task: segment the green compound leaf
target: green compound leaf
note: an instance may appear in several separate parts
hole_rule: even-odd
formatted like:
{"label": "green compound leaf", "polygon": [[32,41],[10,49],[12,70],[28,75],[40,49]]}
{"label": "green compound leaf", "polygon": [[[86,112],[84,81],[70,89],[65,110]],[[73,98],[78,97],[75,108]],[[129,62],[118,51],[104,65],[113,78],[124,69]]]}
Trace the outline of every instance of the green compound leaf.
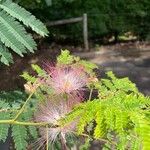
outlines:
{"label": "green compound leaf", "polygon": [[46,73],[41,67],[35,64],[33,64],[31,65],[33,70],[37,72],[36,73],[39,75],[37,76],[44,76]]}
{"label": "green compound leaf", "polygon": [[[0,114],[0,120],[9,120],[10,118],[10,113],[5,111],[6,110],[9,108],[9,104],[4,101],[1,100],[0,103],[0,111],[1,109]],[[0,140],[4,142],[5,142],[6,139],[8,135],[8,131],[10,126],[9,124],[0,124]]]}
{"label": "green compound leaf", "polygon": [[12,128],[12,135],[15,145],[16,150],[26,150],[28,144],[27,141],[27,136],[28,138],[27,133],[27,128],[24,126],[17,125],[13,125]]}
{"label": "green compound leaf", "polygon": [[74,58],[71,54],[70,56],[70,52],[67,50],[61,50],[61,54],[57,57],[57,63],[60,64],[69,64],[73,63],[74,59]]}
{"label": "green compound leaf", "polygon": [[36,44],[31,35],[29,34],[27,34],[27,33],[22,25],[12,17],[5,12],[3,11],[1,11],[0,14],[0,24],[3,25],[3,29],[4,27],[6,28],[8,33],[12,34],[12,35],[14,38],[15,39],[21,44],[28,49],[29,49],[30,52],[35,52],[32,50],[36,49]]}
{"label": "green compound leaf", "polygon": [[13,59],[11,54],[4,45],[0,44],[0,57],[1,55],[0,61],[6,65],[9,66],[10,63],[13,63]]}
{"label": "green compound leaf", "polygon": [[31,27],[33,31],[34,31],[41,35],[42,36],[46,36],[48,33],[48,31],[43,23],[39,20],[34,17],[36,16],[34,16],[29,12],[17,4],[14,3],[10,1],[7,1],[5,2],[1,4],[0,3],[0,8],[1,8],[7,12],[9,14],[15,18],[19,19],[18,20],[23,22],[23,25],[24,23],[27,27]]}
{"label": "green compound leaf", "polygon": [[29,75],[29,73],[27,72],[22,72],[24,73],[20,76],[22,77],[26,80],[32,83],[34,83],[36,80],[37,79],[33,76]]}

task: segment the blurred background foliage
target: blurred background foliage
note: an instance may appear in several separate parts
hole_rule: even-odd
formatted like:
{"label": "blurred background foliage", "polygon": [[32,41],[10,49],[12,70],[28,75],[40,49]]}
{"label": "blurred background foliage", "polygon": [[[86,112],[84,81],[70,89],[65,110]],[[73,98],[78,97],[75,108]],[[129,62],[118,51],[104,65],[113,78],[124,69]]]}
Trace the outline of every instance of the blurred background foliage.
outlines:
{"label": "blurred background foliage", "polygon": [[[82,16],[84,12],[88,14],[89,38],[92,39],[97,39],[102,40],[107,39],[113,36],[116,42],[118,40],[118,36],[128,32],[133,35],[137,37],[138,40],[150,40],[150,30],[149,26],[150,22],[150,0],[14,0],[18,3],[30,11],[39,18],[45,22],[69,18]],[[64,39],[71,40],[75,39],[79,41],[82,40],[82,23],[73,24],[50,27],[50,36],[52,40],[54,38],[59,39]]]}

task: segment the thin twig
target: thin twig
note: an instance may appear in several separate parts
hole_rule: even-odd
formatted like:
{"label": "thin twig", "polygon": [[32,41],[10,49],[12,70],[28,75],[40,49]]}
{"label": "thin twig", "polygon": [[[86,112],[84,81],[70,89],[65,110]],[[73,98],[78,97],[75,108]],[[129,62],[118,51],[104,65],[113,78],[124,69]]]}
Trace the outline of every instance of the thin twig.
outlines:
{"label": "thin twig", "polygon": [[[18,112],[14,119],[13,118],[14,121],[18,119],[21,114],[24,110],[26,105],[35,92],[36,90],[40,85],[39,84],[36,88],[36,89],[33,90],[33,91],[26,100],[22,107],[21,108]],[[33,83],[35,84],[37,81],[37,80]]]}
{"label": "thin twig", "polygon": [[19,110],[17,109],[2,109],[1,108],[0,113],[3,112],[15,112]]}
{"label": "thin twig", "polygon": [[92,97],[93,89],[94,88],[91,88],[88,101],[90,101]]}
{"label": "thin twig", "polygon": [[[112,141],[110,141],[106,139],[99,138],[97,139],[106,143],[110,143],[114,145],[116,145],[118,144]],[[95,138],[90,136],[90,135],[83,133],[81,135],[80,133],[81,136],[88,137],[89,139],[93,139]],[[72,133],[77,134],[75,135],[79,135],[77,132],[72,131]]]}
{"label": "thin twig", "polygon": [[48,128],[48,124],[46,127],[46,150],[50,149],[49,148],[49,141]]}
{"label": "thin twig", "polygon": [[65,141],[63,136],[61,135],[60,134],[60,138],[61,146],[62,150],[68,150],[68,148],[66,144],[66,141]]}
{"label": "thin twig", "polygon": [[[31,126],[41,126],[52,125],[48,122],[36,122],[38,123],[34,122],[24,122],[12,120],[0,120],[0,124],[13,124],[18,125]],[[54,125],[53,127],[55,127]]]}
{"label": "thin twig", "polygon": [[18,119],[18,118],[24,110],[25,107],[28,102],[34,93],[36,91],[33,91],[29,96],[25,102],[22,107],[18,112],[14,119],[13,118],[14,121]]}

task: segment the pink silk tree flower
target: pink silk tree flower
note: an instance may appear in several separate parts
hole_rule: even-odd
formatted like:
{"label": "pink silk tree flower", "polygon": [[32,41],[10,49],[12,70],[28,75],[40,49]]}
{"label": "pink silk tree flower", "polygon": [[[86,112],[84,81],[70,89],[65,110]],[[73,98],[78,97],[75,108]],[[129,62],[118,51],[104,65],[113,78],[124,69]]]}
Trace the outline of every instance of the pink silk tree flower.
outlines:
{"label": "pink silk tree flower", "polygon": [[[76,104],[80,103],[75,100],[64,100],[63,97],[58,96],[60,97],[56,100],[57,99],[52,100],[48,100],[43,103],[40,104],[38,108],[36,113],[35,114],[35,121],[38,122],[48,122],[51,124],[53,124],[53,126],[49,126],[48,131],[46,131],[46,128],[42,127],[39,128],[39,130],[41,137],[37,142],[36,144],[40,146],[41,146],[46,142],[47,132],[48,134],[48,140],[51,144],[60,136],[63,140],[65,146],[66,142],[66,136],[69,135],[73,135],[73,131],[77,130],[76,129],[77,121],[77,119],[63,126],[59,125],[59,120],[65,117],[65,115],[69,113],[71,111],[75,104]],[[72,103],[69,102],[74,102],[74,104]]]}
{"label": "pink silk tree flower", "polygon": [[59,94],[64,93],[71,94],[75,92],[78,92],[84,90],[84,89],[88,83],[89,82],[88,78],[89,78],[87,74],[85,72],[82,66],[64,66],[60,66],[52,67],[47,65],[46,67],[46,71],[47,71],[50,77],[47,81],[46,81],[48,85],[49,85],[53,88],[55,92]]}

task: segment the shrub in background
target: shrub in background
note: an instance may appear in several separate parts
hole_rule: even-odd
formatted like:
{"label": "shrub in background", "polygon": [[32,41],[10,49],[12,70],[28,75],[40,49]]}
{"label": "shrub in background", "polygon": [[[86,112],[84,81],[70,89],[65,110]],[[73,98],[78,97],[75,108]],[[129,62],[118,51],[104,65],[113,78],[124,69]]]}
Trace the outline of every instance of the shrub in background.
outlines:
{"label": "shrub in background", "polygon": [[[46,21],[50,20],[51,21],[69,18],[82,16],[86,12],[88,16],[89,38],[94,39],[100,39],[104,37],[107,38],[114,36],[117,41],[118,35],[122,34],[126,32],[130,32],[137,36],[139,40],[140,39],[144,40],[150,35],[149,24],[150,4],[149,0],[145,0],[141,1],[137,0],[133,1],[129,0],[91,0],[93,1],[85,0],[57,0],[53,1],[49,7],[48,7],[42,3],[44,1],[40,1],[41,5],[37,8],[32,10],[34,14],[41,17],[42,19]],[[55,38],[62,39],[82,40],[82,26],[81,22],[76,24],[72,24],[55,27],[51,27],[52,34]],[[21,0],[20,4],[24,5],[25,0]],[[27,9],[28,7],[26,3]]]}

